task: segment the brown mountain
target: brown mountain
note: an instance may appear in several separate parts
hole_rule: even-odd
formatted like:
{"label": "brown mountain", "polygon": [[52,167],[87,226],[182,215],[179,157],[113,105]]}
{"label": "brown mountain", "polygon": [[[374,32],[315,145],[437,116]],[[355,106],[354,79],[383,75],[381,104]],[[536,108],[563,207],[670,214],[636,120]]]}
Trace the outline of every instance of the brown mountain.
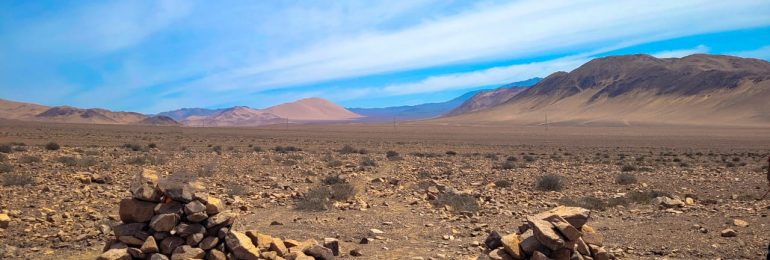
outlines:
{"label": "brown mountain", "polygon": [[570,72],[557,72],[511,98],[505,103],[489,109],[435,120],[439,122],[470,123],[497,123],[542,124],[546,115],[551,123],[574,124],[628,125],[648,124],[748,126],[770,126],[770,78],[770,62],[729,56],[697,54],[681,58],[660,59],[645,55],[615,56],[595,59]]}
{"label": "brown mountain", "polygon": [[363,117],[329,101],[319,98],[306,98],[294,102],[286,103],[267,108],[266,107],[265,111],[283,118],[287,118],[291,121],[344,121]]}
{"label": "brown mountain", "polygon": [[285,119],[264,110],[254,109],[242,106],[238,106],[224,110],[214,115],[208,116],[190,116],[181,123],[190,126],[254,126],[274,124],[285,122]]}
{"label": "brown mountain", "polygon": [[0,99],[0,118],[13,119],[27,119],[32,118],[36,115],[41,113],[49,109],[49,107],[44,106],[36,104],[17,102],[8,100]]}
{"label": "brown mountain", "polygon": [[154,125],[179,125],[173,119],[166,117],[160,117],[156,116],[150,117],[139,113],[131,112],[115,112],[103,109],[83,109],[67,106],[61,106],[49,107],[41,105],[28,103],[18,102],[0,99],[0,118],[30,121],[36,121],[66,123],[105,124],[131,124]]}
{"label": "brown mountain", "polygon": [[496,89],[481,91],[478,92],[459,106],[445,115],[448,116],[453,116],[487,109],[498,105],[504,103],[528,87],[521,86],[504,86]]}

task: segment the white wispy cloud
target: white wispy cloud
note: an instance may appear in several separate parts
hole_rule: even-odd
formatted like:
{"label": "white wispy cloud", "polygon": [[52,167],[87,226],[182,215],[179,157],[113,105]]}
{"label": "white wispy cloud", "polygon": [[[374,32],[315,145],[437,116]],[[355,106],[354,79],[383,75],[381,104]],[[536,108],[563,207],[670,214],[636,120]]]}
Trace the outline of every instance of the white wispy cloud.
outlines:
{"label": "white wispy cloud", "polygon": [[663,51],[651,55],[660,58],[679,58],[690,55],[694,54],[705,53],[709,53],[710,48],[704,45],[699,45],[695,47],[690,49],[683,49]]}
{"label": "white wispy cloud", "polygon": [[770,16],[765,15],[770,9],[765,1],[722,2],[693,0],[689,1],[559,1],[520,1],[499,5],[481,7],[457,15],[430,20],[398,31],[364,33],[354,37],[320,42],[315,45],[278,58],[235,69],[213,74],[185,88],[266,90],[301,84],[465,62],[537,56],[545,53],[581,50],[605,44],[639,40],[652,41],[703,33],[764,25],[770,24]]}

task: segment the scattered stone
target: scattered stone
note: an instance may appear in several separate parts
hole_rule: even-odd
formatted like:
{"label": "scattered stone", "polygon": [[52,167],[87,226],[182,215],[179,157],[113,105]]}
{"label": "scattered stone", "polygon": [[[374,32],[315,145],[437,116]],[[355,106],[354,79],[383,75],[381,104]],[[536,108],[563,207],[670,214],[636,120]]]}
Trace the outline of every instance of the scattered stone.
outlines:
{"label": "scattered stone", "polygon": [[174,229],[180,219],[179,215],[175,214],[161,214],[153,216],[150,222],[150,226],[153,230],[158,231],[170,231]]}
{"label": "scattered stone", "polygon": [[521,259],[524,257],[521,252],[519,239],[517,234],[508,234],[510,235],[503,236],[501,239],[501,243],[505,252],[512,258],[515,259]]}
{"label": "scattered stone", "polygon": [[202,249],[198,248],[192,248],[194,247],[188,245],[184,245],[184,246],[177,247],[174,251],[172,255],[171,260],[175,260],[198,259],[202,259],[205,255],[206,252]]}
{"label": "scattered stone", "polygon": [[339,256],[340,250],[339,240],[338,240],[334,238],[324,238],[323,246],[327,248],[331,249],[332,252],[334,256]]}
{"label": "scattered stone", "polygon": [[131,260],[132,258],[127,249],[123,248],[124,249],[112,249],[108,250],[100,255],[97,259],[98,260]]}
{"label": "scattered stone", "polygon": [[11,218],[6,214],[0,214],[0,228],[1,228],[5,229],[9,227],[11,220]]}
{"label": "scattered stone", "polygon": [[737,232],[735,230],[731,229],[727,228],[729,229],[725,229],[720,232],[721,237],[735,237],[737,236]]}
{"label": "scattered stone", "polygon": [[140,174],[139,173],[131,185],[130,190],[134,198],[141,200],[155,202],[159,202],[161,198],[162,194],[158,186],[158,175],[156,171],[148,169],[144,169]]}
{"label": "scattered stone", "polygon": [[335,259],[332,250],[328,248],[318,245],[314,245],[303,250],[303,253],[309,256],[311,256],[318,260],[331,260]]}
{"label": "scattered stone", "polygon": [[750,224],[746,221],[739,219],[734,219],[732,224],[738,227],[748,227],[749,225]]}
{"label": "scattered stone", "polygon": [[141,246],[140,250],[144,253],[148,254],[155,253],[159,252],[159,249],[155,239],[153,236],[148,236],[148,237]]}
{"label": "scattered stone", "polygon": [[231,230],[226,236],[225,241],[228,247],[238,259],[255,260],[259,258],[260,254],[258,249],[252,243],[250,238],[243,233]]}

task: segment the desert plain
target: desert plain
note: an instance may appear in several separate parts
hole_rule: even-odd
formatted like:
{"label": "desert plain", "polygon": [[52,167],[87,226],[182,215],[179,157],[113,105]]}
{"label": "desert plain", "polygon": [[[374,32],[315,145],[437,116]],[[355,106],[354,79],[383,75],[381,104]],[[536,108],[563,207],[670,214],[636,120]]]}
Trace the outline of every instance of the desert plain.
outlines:
{"label": "desert plain", "polygon": [[[62,124],[0,120],[0,176],[0,213],[7,215],[0,230],[0,259],[91,259],[99,256],[120,220],[117,209],[121,199],[130,197],[129,187],[133,177],[147,168],[158,171],[163,181],[196,181],[204,191],[223,200],[227,208],[238,214],[234,227],[297,240],[333,238],[339,240],[341,259],[477,259],[484,250],[484,241],[490,232],[515,233],[528,216],[563,204],[591,209],[590,224],[604,236],[604,247],[616,259],[764,259],[770,239],[770,199],[758,200],[768,189],[766,178],[770,128],[744,128],[680,126],[541,126],[458,125],[424,122],[387,124],[281,125],[245,128],[219,128]],[[667,197],[674,203],[661,203],[656,197]]]}

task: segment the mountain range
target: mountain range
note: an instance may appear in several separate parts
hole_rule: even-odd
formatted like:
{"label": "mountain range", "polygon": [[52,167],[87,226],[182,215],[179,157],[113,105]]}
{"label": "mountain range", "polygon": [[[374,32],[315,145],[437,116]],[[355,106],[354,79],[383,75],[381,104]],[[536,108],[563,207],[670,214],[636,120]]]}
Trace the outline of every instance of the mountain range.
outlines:
{"label": "mountain range", "polygon": [[[364,116],[357,121],[365,122],[387,122],[393,120],[408,121],[429,119],[443,116],[463,105],[469,100],[473,99],[480,95],[497,90],[476,90],[464,94],[448,101],[435,103],[427,103],[418,105],[406,106],[398,106],[379,108],[347,108],[351,111]],[[533,85],[541,80],[541,78],[534,78],[524,81],[516,82],[507,84],[500,88],[510,88],[514,86],[525,87]]]}
{"label": "mountain range", "polygon": [[425,120],[429,123],[450,124],[476,124],[539,125],[544,123],[578,125],[705,125],[738,126],[770,126],[770,71],[770,61],[719,55],[696,54],[681,58],[659,58],[641,55],[610,56],[594,59],[570,72],[556,72],[543,79],[538,78],[504,85],[495,89],[474,91],[445,102],[380,108],[344,108],[321,98],[309,98],[261,109],[240,106],[218,109],[186,108],[150,115],[131,112],[115,112],[99,108],[85,109],[63,106],[52,107],[0,99],[0,118],[52,122],[106,124],[173,125],[200,126],[252,126],[285,123],[385,122],[392,120]]}
{"label": "mountain range", "polygon": [[770,124],[770,63],[764,60],[718,55],[695,54],[681,58],[669,58],[661,59],[646,55],[613,56],[595,59],[570,72],[555,72],[531,87],[521,91],[503,103],[487,109],[440,118],[433,121],[442,123],[543,124],[548,117],[549,123],[558,124],[597,125],[710,125],[733,126],[766,126]]}

